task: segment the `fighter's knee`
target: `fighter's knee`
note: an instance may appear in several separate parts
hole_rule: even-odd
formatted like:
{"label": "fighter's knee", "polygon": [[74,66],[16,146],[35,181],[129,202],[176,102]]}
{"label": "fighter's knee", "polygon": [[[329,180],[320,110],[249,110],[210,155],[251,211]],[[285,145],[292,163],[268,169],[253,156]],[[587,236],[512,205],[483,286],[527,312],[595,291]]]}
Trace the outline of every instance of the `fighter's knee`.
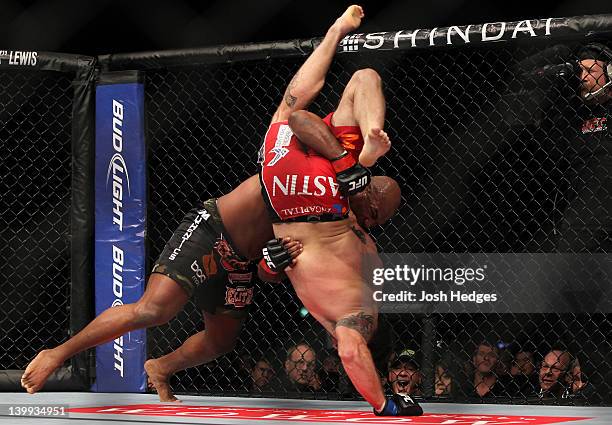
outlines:
{"label": "fighter's knee", "polygon": [[363,339],[360,335],[348,335],[338,340],[338,354],[340,358],[343,363],[351,362],[358,358],[360,350],[367,347]]}
{"label": "fighter's knee", "polygon": [[166,323],[172,319],[173,315],[162,306],[146,302],[139,301],[134,305],[133,314],[133,321],[141,327],[147,327],[158,326]]}
{"label": "fighter's knee", "polygon": [[378,72],[371,68],[365,68],[357,71],[352,75],[352,80],[357,83],[370,83],[381,84],[382,80]]}

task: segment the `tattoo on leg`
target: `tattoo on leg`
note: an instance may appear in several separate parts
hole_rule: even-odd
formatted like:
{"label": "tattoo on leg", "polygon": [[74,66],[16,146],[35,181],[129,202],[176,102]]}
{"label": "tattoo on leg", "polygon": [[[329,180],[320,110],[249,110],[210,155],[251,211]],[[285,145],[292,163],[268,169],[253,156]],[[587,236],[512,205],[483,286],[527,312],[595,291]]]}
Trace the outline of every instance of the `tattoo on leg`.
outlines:
{"label": "tattoo on leg", "polygon": [[290,82],[286,90],[284,98],[285,102],[287,106],[292,107],[296,104],[297,100],[297,97],[293,96],[291,93],[291,89],[292,89],[297,85],[297,81],[300,74],[299,72],[294,75],[294,76]]}
{"label": "tattoo on leg", "polygon": [[371,338],[374,331],[374,317],[361,311],[360,313],[354,314],[341,319],[335,324],[334,329],[340,326],[343,326],[352,329],[357,330],[364,338],[368,343]]}

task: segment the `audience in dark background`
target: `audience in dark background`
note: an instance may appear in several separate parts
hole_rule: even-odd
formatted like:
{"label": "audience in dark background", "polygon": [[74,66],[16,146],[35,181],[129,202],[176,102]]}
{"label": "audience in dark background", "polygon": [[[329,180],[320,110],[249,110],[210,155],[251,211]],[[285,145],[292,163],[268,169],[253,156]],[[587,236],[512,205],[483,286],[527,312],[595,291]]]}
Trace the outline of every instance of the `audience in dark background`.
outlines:
{"label": "audience in dark background", "polygon": [[[437,361],[433,370],[433,397],[456,399],[509,399],[513,398],[526,399],[555,400],[585,398],[588,386],[579,361],[568,350],[561,348],[553,348],[537,363],[537,354],[531,350],[501,350],[494,344],[483,340],[472,352],[472,356],[457,369],[453,369],[452,362],[445,356]],[[304,341],[288,348],[280,373],[274,370],[272,363],[265,358],[260,358],[252,367],[249,382],[249,392],[261,392],[316,393],[348,398],[356,396],[336,354],[331,349],[320,362],[313,347]],[[425,397],[424,384],[426,378],[422,372],[418,353],[415,349],[404,347],[390,354],[385,367],[379,371],[382,383],[388,393],[402,393]],[[511,359],[505,367],[499,367],[500,357],[507,357]]]}
{"label": "audience in dark background", "polygon": [[444,363],[438,363],[435,368],[434,387],[434,392],[435,396],[440,397],[448,397],[452,394],[453,386],[453,379],[448,366]]}

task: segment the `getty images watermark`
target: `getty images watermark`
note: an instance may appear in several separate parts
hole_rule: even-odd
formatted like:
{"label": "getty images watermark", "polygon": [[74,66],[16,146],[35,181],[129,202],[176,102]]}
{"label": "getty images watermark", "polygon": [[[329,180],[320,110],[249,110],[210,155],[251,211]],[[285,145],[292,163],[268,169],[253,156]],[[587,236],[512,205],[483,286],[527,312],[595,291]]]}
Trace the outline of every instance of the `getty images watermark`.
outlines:
{"label": "getty images watermark", "polygon": [[372,274],[372,282],[374,286],[382,286],[386,281],[400,283],[414,288],[409,290],[401,289],[396,292],[385,293],[382,288],[374,291],[373,296],[375,301],[380,302],[474,302],[478,304],[498,301],[498,293],[482,293],[475,290],[465,292],[459,289],[455,290],[444,290],[440,289],[432,291],[431,285],[426,289],[417,289],[417,284],[453,284],[460,287],[467,284],[485,282],[487,265],[478,268],[464,267],[451,268],[429,267],[422,265],[418,267],[412,267],[406,264],[398,265],[389,268],[385,267],[375,268]]}
{"label": "getty images watermark", "polygon": [[545,254],[541,253],[501,254],[382,254],[378,256],[367,256],[364,262],[365,280],[372,285],[369,294],[380,306],[380,312],[437,313],[523,313],[612,312],[612,290],[609,284],[612,278],[612,256],[604,254]]}

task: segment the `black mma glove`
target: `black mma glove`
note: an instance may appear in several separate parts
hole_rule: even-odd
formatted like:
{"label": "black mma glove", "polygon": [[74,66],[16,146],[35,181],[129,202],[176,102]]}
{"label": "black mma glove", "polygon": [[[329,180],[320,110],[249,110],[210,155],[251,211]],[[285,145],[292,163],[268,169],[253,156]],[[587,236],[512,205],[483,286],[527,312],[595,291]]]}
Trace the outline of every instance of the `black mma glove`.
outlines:
{"label": "black mma glove", "polygon": [[419,416],[423,415],[423,411],[420,405],[413,399],[409,395],[401,393],[397,393],[387,399],[383,408],[379,413],[374,409],[374,414],[378,416]]}
{"label": "black mma glove", "polygon": [[272,274],[277,274],[283,272],[285,268],[293,262],[288,250],[283,245],[282,239],[279,238],[268,241],[262,250],[263,258],[260,263],[260,264],[265,271]]}
{"label": "black mma glove", "polygon": [[352,196],[364,190],[371,183],[371,173],[369,169],[362,166],[345,150],[340,156],[330,161],[336,173],[336,178],[339,185],[340,192],[345,196]]}

